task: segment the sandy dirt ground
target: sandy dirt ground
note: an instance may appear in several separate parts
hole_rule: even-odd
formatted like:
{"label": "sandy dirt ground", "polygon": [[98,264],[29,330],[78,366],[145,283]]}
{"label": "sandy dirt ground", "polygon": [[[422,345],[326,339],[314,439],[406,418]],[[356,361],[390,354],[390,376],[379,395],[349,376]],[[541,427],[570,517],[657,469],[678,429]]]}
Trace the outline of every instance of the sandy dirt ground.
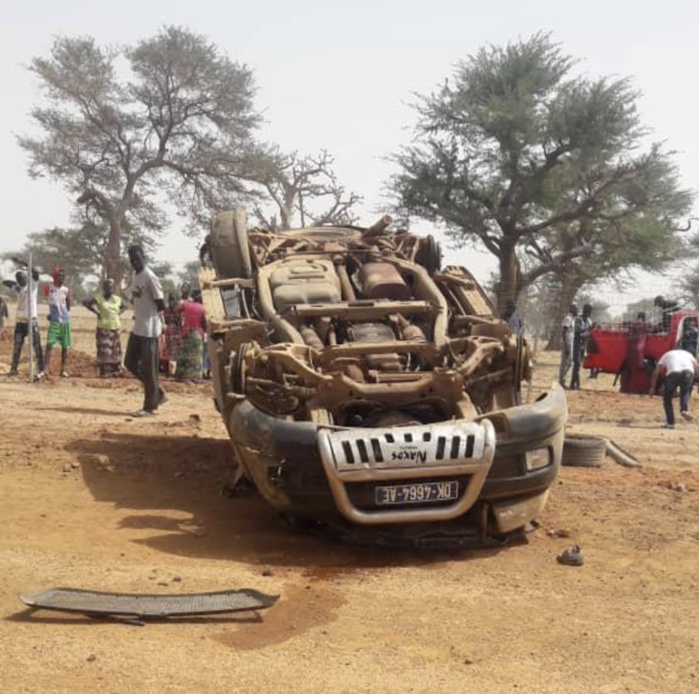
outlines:
{"label": "sandy dirt ground", "polygon": [[[29,385],[24,378],[7,377],[10,341],[0,341],[0,650],[2,691],[7,692],[535,692],[699,692],[699,469],[696,455],[699,425],[681,425],[674,431],[661,430],[661,400],[616,394],[610,376],[583,382],[584,391],[569,394],[571,432],[603,433],[637,455],[644,467],[627,470],[608,459],[601,469],[562,468],[539,527],[523,543],[502,549],[445,553],[390,552],[339,545],[292,532],[256,495],[230,499],[220,493],[233,466],[225,431],[212,406],[209,385],[172,384],[169,402],[155,419],[135,420],[127,416],[141,404],[140,385],[131,379],[100,381],[92,365],[91,324],[87,319],[75,330],[79,351],[70,378]],[[282,597],[257,619],[249,614],[132,626],[46,612],[28,613],[17,599],[18,593],[33,593],[51,586],[73,586],[101,590],[176,593],[250,587]],[[575,541],[583,546],[587,562],[580,569],[557,564],[555,556]],[[532,397],[554,377],[555,355],[541,354]],[[569,530],[570,539],[548,537],[551,529]]]}

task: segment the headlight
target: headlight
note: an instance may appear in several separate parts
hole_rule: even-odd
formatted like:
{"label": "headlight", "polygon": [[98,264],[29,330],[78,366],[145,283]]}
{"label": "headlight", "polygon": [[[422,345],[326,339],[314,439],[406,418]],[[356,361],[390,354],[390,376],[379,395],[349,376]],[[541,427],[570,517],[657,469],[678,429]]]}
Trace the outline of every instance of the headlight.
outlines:
{"label": "headlight", "polygon": [[525,453],[526,459],[526,466],[528,471],[538,470],[548,466],[551,462],[551,457],[550,448],[547,447],[528,451]]}

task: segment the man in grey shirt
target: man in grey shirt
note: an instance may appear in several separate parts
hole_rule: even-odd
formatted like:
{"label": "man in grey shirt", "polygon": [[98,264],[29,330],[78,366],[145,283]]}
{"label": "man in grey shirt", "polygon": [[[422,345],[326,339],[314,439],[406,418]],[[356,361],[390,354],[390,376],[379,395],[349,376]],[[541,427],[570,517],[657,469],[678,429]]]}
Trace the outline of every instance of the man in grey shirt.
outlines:
{"label": "man in grey shirt", "polygon": [[157,277],[146,265],[143,249],[137,245],[131,245],[128,250],[129,259],[134,271],[131,288],[131,296],[134,309],[134,323],[127,345],[124,364],[144,385],[144,403],[142,409],[134,413],[136,417],[152,416],[166,400],[166,394],[159,385],[158,376],[159,337],[162,331],[161,314],[165,308],[164,297],[160,281]]}

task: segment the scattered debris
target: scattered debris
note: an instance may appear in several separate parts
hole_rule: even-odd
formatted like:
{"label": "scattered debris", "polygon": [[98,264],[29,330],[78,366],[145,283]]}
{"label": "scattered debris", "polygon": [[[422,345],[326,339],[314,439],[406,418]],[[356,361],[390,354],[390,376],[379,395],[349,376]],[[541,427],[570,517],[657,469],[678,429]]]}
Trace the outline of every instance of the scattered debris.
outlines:
{"label": "scattered debris", "polygon": [[561,464],[565,466],[580,467],[592,467],[596,468],[601,466],[606,455],[607,443],[605,439],[601,437],[576,434],[566,434],[564,441]]}
{"label": "scattered debris", "polygon": [[555,538],[570,538],[572,534],[568,530],[560,528],[561,529],[549,529],[547,532],[548,537]]}
{"label": "scattered debris", "polygon": [[274,575],[272,570],[269,568],[265,568],[262,572],[262,574],[261,575],[265,577],[271,577]]}
{"label": "scattered debris", "polygon": [[93,653],[87,657],[87,662],[93,662],[96,660],[97,656]]}
{"label": "scattered debris", "polygon": [[41,609],[83,614],[90,617],[115,618],[159,618],[215,614],[242,611],[255,611],[273,606],[278,599],[279,595],[268,595],[252,589],[229,590],[216,592],[173,595],[169,594],[133,594],[101,592],[70,588],[51,588],[34,595],[20,595],[19,599],[35,611]]}
{"label": "scattered debris", "polygon": [[670,490],[677,492],[683,493],[688,491],[687,486],[683,483],[666,481],[660,483],[660,487],[661,486]]}
{"label": "scattered debris", "polygon": [[558,555],[556,559],[561,564],[571,566],[582,566],[584,562],[583,549],[577,544],[572,547],[568,548]]}
{"label": "scattered debris", "polygon": [[627,451],[622,448],[615,442],[608,438],[605,443],[607,443],[606,454],[619,464],[625,467],[634,468],[641,468],[641,463],[637,458]]}
{"label": "scattered debris", "polygon": [[64,474],[72,472],[73,468],[70,463],[67,463],[63,465],[62,471]]}

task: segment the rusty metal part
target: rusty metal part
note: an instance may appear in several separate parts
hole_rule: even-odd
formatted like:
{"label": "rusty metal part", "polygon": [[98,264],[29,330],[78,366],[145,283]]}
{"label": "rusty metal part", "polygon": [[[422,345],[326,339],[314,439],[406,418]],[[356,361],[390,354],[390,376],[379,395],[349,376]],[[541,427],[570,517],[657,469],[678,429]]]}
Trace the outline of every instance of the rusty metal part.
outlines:
{"label": "rusty metal part", "polygon": [[350,303],[333,303],[313,305],[297,305],[288,307],[282,316],[290,320],[299,321],[315,318],[328,316],[346,320],[361,321],[369,321],[381,319],[394,312],[399,312],[405,315],[427,315],[437,313],[437,308],[433,305],[426,301],[403,301],[399,302],[362,300]]}
{"label": "rusty metal part", "polygon": [[424,331],[418,326],[409,322],[402,314],[395,314],[395,320],[397,324],[403,340],[414,343],[422,343],[426,342],[426,337]]}
{"label": "rusty metal part", "polygon": [[220,591],[216,592],[174,595],[170,594],[131,594],[93,591],[71,588],[51,588],[34,595],[20,595],[19,599],[31,608],[92,615],[107,615],[146,618],[158,618],[201,615],[265,609],[274,605],[280,596],[269,595],[250,589]]}
{"label": "rusty metal part", "polygon": [[321,350],[324,348],[324,345],[317,333],[312,327],[308,326],[303,326],[300,331],[305,343],[314,349]]}
{"label": "rusty metal part", "polygon": [[363,295],[368,299],[387,299],[397,301],[403,301],[411,299],[411,290],[393,264],[385,262],[370,262],[363,265],[359,271],[359,281],[362,287]]}
{"label": "rusty metal part", "polygon": [[385,215],[372,225],[373,226],[368,227],[364,233],[367,237],[375,234],[379,234],[385,231],[393,222],[393,218],[389,215]]}
{"label": "rusty metal part", "polygon": [[347,271],[345,263],[340,259],[336,264],[336,271],[339,278],[342,291],[343,300],[350,302],[356,301],[356,295]]}

